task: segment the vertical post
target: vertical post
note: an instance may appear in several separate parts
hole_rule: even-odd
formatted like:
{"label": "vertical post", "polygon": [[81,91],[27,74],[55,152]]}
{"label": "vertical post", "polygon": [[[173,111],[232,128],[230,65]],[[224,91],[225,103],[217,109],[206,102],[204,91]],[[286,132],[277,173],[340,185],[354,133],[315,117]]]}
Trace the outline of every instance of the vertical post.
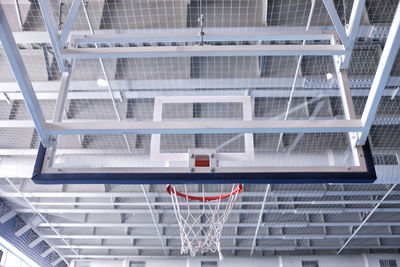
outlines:
{"label": "vertical post", "polygon": [[64,64],[63,58],[61,53],[62,45],[60,41],[60,38],[58,29],[58,25],[54,17],[52,8],[50,0],[38,0],[40,5],[40,7],[43,17],[43,19],[46,25],[51,41],[54,51],[55,56],[60,70],[62,72],[68,71]]}
{"label": "vertical post", "polygon": [[0,3],[0,40],[14,74],[24,98],[26,104],[41,140],[44,145],[49,146],[47,134],[44,128],[46,121],[38,100],[35,93],[27,72],[17,45],[14,39],[12,32],[8,23],[5,16],[4,11]]}
{"label": "vertical post", "polygon": [[[64,113],[65,105],[67,100],[68,92],[69,87],[72,74],[70,73],[72,72],[73,60],[71,60],[71,66],[68,70],[68,71],[62,74],[60,87],[53,116],[53,122],[61,122]],[[50,141],[51,145],[51,149],[49,151],[47,163],[48,167],[51,167],[53,163],[56,151],[58,139],[58,136],[52,136],[52,140]]]}
{"label": "vertical post", "polygon": [[364,128],[359,137],[359,144],[361,145],[365,144],[367,138],[372,125],[389,76],[397,54],[400,47],[400,5],[398,5],[396,10],[392,24],[387,38],[386,43],[384,48],[373,80],[368,98],[361,118]]}
{"label": "vertical post", "polygon": [[[333,56],[334,64],[337,78],[337,82],[340,90],[341,97],[345,118],[347,120],[355,120],[356,116],[354,107],[352,99],[350,87],[347,74],[347,70],[341,69],[341,60],[340,56]],[[354,164],[356,165],[360,165],[359,154],[363,152],[361,152],[361,148],[357,147],[357,134],[350,132],[348,134],[349,142],[351,146]],[[337,37],[336,35],[332,38],[331,43],[333,44],[337,42]]]}

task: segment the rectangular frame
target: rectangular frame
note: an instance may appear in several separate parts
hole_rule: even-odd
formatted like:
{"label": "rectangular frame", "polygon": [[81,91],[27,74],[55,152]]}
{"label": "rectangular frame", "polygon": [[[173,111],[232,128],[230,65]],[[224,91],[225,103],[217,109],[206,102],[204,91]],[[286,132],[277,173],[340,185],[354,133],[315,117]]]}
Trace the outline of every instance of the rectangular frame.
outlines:
{"label": "rectangular frame", "polygon": [[[162,121],[163,104],[168,103],[242,103],[243,115],[243,121],[252,121],[252,112],[251,97],[247,96],[203,96],[177,97],[155,97],[153,121]],[[164,161],[186,161],[188,158],[188,153],[160,153],[161,135],[159,134],[151,134],[151,142],[150,161],[155,161],[159,160]],[[254,148],[253,135],[250,133],[244,133],[245,153],[218,153],[218,158],[221,160],[254,160]]]}
{"label": "rectangular frame", "polygon": [[39,148],[35,164],[32,180],[38,184],[124,184],[162,184],[173,183],[177,184],[188,183],[218,184],[229,183],[280,183],[373,183],[376,179],[376,174],[371,151],[368,141],[364,146],[360,147],[360,152],[359,156],[360,162],[360,166],[319,166],[315,167],[311,166],[299,167],[256,167],[252,168],[238,167],[216,167],[211,171],[207,168],[198,168],[195,172],[191,172],[188,167],[165,167],[117,168],[96,168],[95,172],[90,169],[56,168],[52,168],[48,166],[48,156],[52,149],[47,149],[41,144]]}

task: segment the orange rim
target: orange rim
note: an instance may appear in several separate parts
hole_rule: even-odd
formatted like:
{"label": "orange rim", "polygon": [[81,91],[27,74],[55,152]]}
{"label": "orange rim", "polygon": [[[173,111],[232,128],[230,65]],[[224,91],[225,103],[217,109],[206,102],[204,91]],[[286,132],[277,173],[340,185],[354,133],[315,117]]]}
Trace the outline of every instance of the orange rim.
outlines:
{"label": "orange rim", "polygon": [[168,184],[167,187],[167,192],[170,194],[175,193],[176,195],[186,199],[192,200],[196,200],[203,201],[203,200],[208,201],[217,200],[221,199],[221,200],[226,198],[232,195],[241,193],[243,189],[243,185],[242,184],[238,184],[238,186],[231,192],[225,194],[221,196],[202,197],[187,195],[177,191],[175,189],[171,184]]}

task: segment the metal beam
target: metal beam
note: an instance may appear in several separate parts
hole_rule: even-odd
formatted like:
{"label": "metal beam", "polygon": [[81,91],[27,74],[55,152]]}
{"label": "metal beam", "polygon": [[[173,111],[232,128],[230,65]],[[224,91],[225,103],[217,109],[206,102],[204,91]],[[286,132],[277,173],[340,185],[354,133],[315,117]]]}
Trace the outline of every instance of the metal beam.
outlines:
{"label": "metal beam", "polygon": [[[34,213],[40,217],[43,221],[44,222],[49,223],[49,226],[59,239],[60,238],[67,246],[71,246],[50,223],[45,216],[38,211],[29,201],[23,194],[20,190],[9,178],[5,177],[4,178],[7,182],[15,191],[21,197]],[[45,242],[47,243],[49,247],[46,251],[41,253],[42,258],[43,257],[48,256],[47,255],[48,250],[53,250],[66,262],[64,263],[68,263],[68,262],[64,256],[64,255],[60,253],[58,249],[53,247],[51,243]],[[76,255],[78,255],[76,251],[72,248],[70,248],[72,252]],[[35,232],[42,238],[44,238],[42,234]],[[1,9],[1,4],[0,6],[0,11]],[[46,255],[43,256],[43,254],[47,254]]]}
{"label": "metal beam", "polygon": [[[284,221],[279,221],[275,222],[267,222],[261,223],[261,227],[281,227],[296,228],[319,227],[350,227],[359,226],[361,222],[309,222],[303,221],[299,222],[291,221],[290,222]],[[51,222],[51,225],[55,227],[71,228],[100,227],[110,228],[121,227],[126,227],[151,228],[152,226],[148,223],[111,223],[93,222],[71,223],[70,222],[56,223]],[[400,226],[400,222],[396,221],[386,222],[366,222],[363,226]],[[223,228],[236,227],[256,227],[259,223],[225,223]],[[177,228],[180,226],[176,224],[164,223],[157,223],[161,227]],[[46,223],[45,223],[42,223],[37,226],[45,228],[50,226]],[[286,204],[276,203],[275,201],[274,205],[284,205]],[[246,203],[237,204],[240,205],[252,205],[247,203]],[[387,204],[391,204],[385,202]]]}
{"label": "metal beam", "polygon": [[77,15],[81,4],[81,0],[74,0],[69,11],[68,16],[64,24],[64,26],[61,32],[60,39],[60,43],[63,47],[64,46],[74,23],[76,15]]}
{"label": "metal beam", "polygon": [[54,16],[53,11],[52,4],[50,0],[38,0],[42,14],[42,17],[46,25],[50,38],[53,48],[54,54],[58,64],[60,71],[63,72],[67,71],[66,67],[65,67],[61,52],[61,50],[63,47],[62,43],[60,41],[57,23]]}
{"label": "metal beam", "polygon": [[[338,235],[309,234],[304,234],[300,235],[264,235],[257,238],[263,240],[273,239],[276,240],[305,240],[312,239],[310,240],[335,239],[341,239],[348,238],[349,235],[344,234]],[[120,240],[127,239],[129,240],[134,239],[144,239],[148,240],[154,239],[158,239],[158,236],[150,235],[82,235],[76,234],[68,235],[66,234],[61,236],[65,239],[116,239]],[[354,238],[359,239],[382,238],[396,239],[400,238],[400,234],[388,234],[384,235],[380,234],[364,234],[362,235],[358,235]],[[247,239],[252,240],[254,236],[252,235],[222,235],[220,238],[224,240],[229,239]],[[165,239],[176,239],[180,240],[179,234],[175,235],[163,235],[162,238]],[[47,239],[57,239],[61,237],[55,235],[44,234],[43,237]]]}
{"label": "metal beam", "polygon": [[[22,193],[21,191],[22,195],[12,192],[2,192],[2,197],[17,198],[23,197],[30,198],[35,198],[39,197],[46,198],[68,198],[81,197],[84,195],[85,198],[114,197],[126,198],[143,197],[142,193],[130,192],[89,192],[91,191],[83,192],[70,192],[66,191],[62,192],[52,192],[40,191],[30,192],[26,191]],[[386,191],[371,190],[359,191],[334,191],[302,190],[300,191],[271,191],[269,194],[270,197],[286,197],[289,195],[292,197],[312,197],[339,196],[379,196],[384,195]],[[263,197],[265,192],[242,192],[240,196],[247,197]],[[148,195],[150,197],[157,197],[161,196],[159,192],[149,192]],[[391,195],[400,195],[400,191],[394,191]],[[211,196],[211,194],[206,194],[206,196]]]}
{"label": "metal beam", "polygon": [[145,189],[144,185],[141,185],[141,188],[143,192],[149,210],[153,221],[154,227],[156,228],[157,234],[160,240],[161,244],[162,247],[166,257],[167,255],[168,257],[167,249],[166,251],[166,247],[164,244],[164,240],[162,239],[162,235],[158,226],[158,222],[156,221],[152,206],[151,207],[150,202]]}
{"label": "metal beam", "polygon": [[357,234],[360,230],[365,224],[372,215],[376,212],[379,207],[394,189],[395,188],[397,184],[395,184],[391,186],[391,187],[387,192],[381,199],[378,204],[374,207],[368,215],[361,223],[353,233],[347,240],[339,250],[337,253],[337,254],[341,254],[339,253],[344,250],[351,240],[355,238]]}
{"label": "metal beam", "polygon": [[397,54],[399,50],[400,46],[400,5],[398,5],[395,13],[390,31],[377,68],[367,101],[365,105],[361,120],[362,120],[364,127],[360,135],[359,140],[359,144],[361,145],[365,144],[367,138],[375,117],[384,89],[388,79]]}
{"label": "metal beam", "polygon": [[104,121],[100,122],[86,121],[70,121],[61,123],[47,122],[44,129],[50,134],[150,134],[163,133],[178,134],[201,133],[299,133],[314,132],[312,133],[333,132],[356,132],[362,130],[362,125],[360,120],[317,120],[313,121],[303,120],[278,120],[274,121],[266,120],[242,121],[230,121],[158,121],[124,121],[120,122],[114,121]]}
{"label": "metal beam", "polygon": [[[312,200],[307,201],[269,201],[265,203],[262,201],[238,201],[234,203],[241,205],[268,205],[272,206],[279,205],[339,205],[376,204],[380,201],[370,200],[348,200],[332,201]],[[147,202],[83,202],[68,202],[64,201],[60,202],[51,202],[43,200],[40,200],[40,202],[31,201],[31,204],[37,206],[66,206],[70,205],[89,206],[104,206],[110,204],[114,206],[130,206],[134,207],[139,206],[171,206],[171,202],[152,202],[148,204]],[[396,200],[389,200],[384,203],[389,204],[397,204],[400,203]],[[219,203],[209,203],[209,205],[213,206]],[[192,202],[188,205],[199,205]],[[226,204],[222,203],[218,205],[224,205]]]}
{"label": "metal beam", "polygon": [[[279,245],[281,246],[259,246],[255,249],[258,251],[264,250],[273,251],[284,251],[307,250],[335,250],[339,248],[339,246],[285,246]],[[72,247],[79,249],[103,249],[101,250],[108,249],[113,249],[117,250],[121,249],[126,250],[142,249],[157,250],[162,250],[162,247],[148,246],[143,245],[141,246],[107,245],[100,246],[96,245],[73,245]],[[383,245],[381,246],[355,246],[347,247],[350,249],[398,249],[398,246],[392,245]],[[224,246],[220,249],[225,250],[251,250],[250,246]],[[168,249],[176,250],[180,250],[179,246],[169,246]],[[55,245],[55,247],[60,248],[66,248],[62,245]]]}
{"label": "metal beam", "polygon": [[[334,32],[330,31],[318,31],[320,30],[308,31],[301,30],[295,31],[287,31],[283,30],[279,31],[265,31],[261,27],[259,31],[242,31],[208,32],[203,37],[205,42],[222,41],[257,41],[264,40],[262,41],[293,40],[329,40]],[[80,43],[124,43],[147,42],[197,42],[199,39],[198,32],[171,32],[169,35],[167,32],[157,33],[152,32],[148,33],[124,34],[98,34],[91,36],[73,36],[72,40],[75,44]]]}
{"label": "metal beam", "polygon": [[[138,214],[149,214],[149,211],[145,209],[131,209],[127,208],[115,209],[98,209],[82,208],[78,209],[70,208],[35,208],[35,210],[31,208],[17,208],[16,211],[18,213],[33,213],[37,210],[39,213],[58,214],[62,213],[69,214],[79,214],[83,213],[98,214],[116,214],[125,213],[129,214],[133,213]],[[262,213],[279,214],[286,214],[290,213],[297,214],[318,214],[323,213],[330,214],[353,213],[364,212],[368,212],[371,210],[367,208],[301,208],[294,209],[264,209]],[[259,214],[261,210],[257,209],[246,209],[242,210],[233,210],[232,214],[238,213],[243,214]],[[400,208],[383,208],[376,211],[377,212],[400,212]],[[166,210],[161,213],[169,214],[173,214],[175,212],[172,210]],[[203,211],[200,209],[198,210],[193,210],[192,214],[193,213],[200,213]]]}
{"label": "metal beam", "polygon": [[[247,40],[259,41],[265,38],[273,38],[276,40],[282,36],[286,38],[282,33],[286,33],[294,39],[298,38],[305,39],[324,39],[326,35],[321,36],[318,32],[324,32],[328,35],[335,31],[334,27],[326,26],[310,26],[309,37],[304,36],[304,27],[269,26],[266,27],[230,28],[207,28],[207,34],[203,37],[209,41],[230,41]],[[100,41],[103,38],[111,38],[110,41],[116,38],[126,38],[136,42],[198,42],[198,28],[185,28],[183,29],[152,29],[151,34],[142,30],[97,30],[96,39]],[[15,39],[18,44],[41,43],[52,43],[48,31],[22,31],[13,33]],[[357,37],[362,38],[386,38],[389,31],[389,27],[385,25],[361,25]],[[90,31],[85,31],[71,31],[70,33],[72,42],[77,39],[86,38],[85,35],[90,35]],[[316,36],[311,36],[314,32]],[[122,41],[124,39],[117,39]]]}
{"label": "metal beam", "polygon": [[361,19],[365,5],[365,0],[355,0],[353,3],[352,11],[351,12],[348,30],[347,34],[349,42],[348,43],[348,47],[349,54],[345,55],[343,61],[341,65],[341,68],[346,69],[349,67],[351,57],[355,42],[357,38],[358,32],[360,27]]}
{"label": "metal beam", "polygon": [[[87,258],[96,259],[132,259],[132,260],[136,259],[140,260],[147,259],[169,259],[167,260],[176,259],[189,259],[193,258],[189,255],[177,256],[167,256],[169,257],[161,256],[133,256],[129,254],[119,255],[110,255],[90,254],[85,254],[79,257],[72,255],[67,255],[65,256],[69,258],[84,259],[89,259]],[[277,260],[282,259],[282,256],[279,256]],[[210,259],[216,260],[216,258],[212,258]],[[279,267],[281,267],[284,265],[279,265]],[[164,262],[168,263],[168,260]],[[287,250],[289,249],[285,249],[283,250]]]}
{"label": "metal beam", "polygon": [[45,118],[41,109],[30,80],[17,45],[13,37],[12,32],[6,18],[3,8],[0,3],[0,38],[3,48],[6,53],[9,62],[24,98],[27,107],[29,111],[38,133],[44,145],[48,147],[48,139],[47,134],[43,127],[45,123]]}
{"label": "metal beam", "polygon": [[235,45],[227,46],[165,46],[143,47],[123,47],[101,48],[68,48],[62,50],[62,56],[66,59],[111,58],[143,58],[166,57],[174,57],[213,56],[217,57],[230,56],[289,56],[310,55],[317,56],[344,55],[346,51],[342,45],[256,45]]}
{"label": "metal beam", "polygon": [[267,197],[268,197],[268,193],[270,189],[270,184],[268,184],[266,189],[260,212],[256,228],[254,236],[250,253],[250,256],[252,256],[254,251],[254,249],[256,246],[256,242],[260,225],[261,224],[264,212],[264,209]]}
{"label": "metal beam", "polygon": [[329,15],[339,37],[341,41],[346,48],[348,48],[349,42],[345,29],[338,15],[337,11],[335,7],[335,4],[333,0],[323,0],[323,2]]}
{"label": "metal beam", "polygon": [[[124,95],[127,94],[131,96],[145,94],[149,97],[154,97],[154,92],[163,95],[168,94],[170,90],[175,96],[179,89],[182,95],[182,90],[189,90],[198,88],[227,89],[232,94],[233,89],[244,89],[239,93],[244,96],[244,90],[250,89],[251,96],[264,97],[276,97],[289,96],[290,88],[292,84],[293,78],[285,77],[268,77],[264,78],[217,79],[200,78],[202,79],[170,79],[148,80],[110,80],[110,84],[114,90],[123,91]],[[339,96],[339,90],[320,90],[323,89],[332,89],[332,85],[337,83],[335,79],[328,81],[325,79],[314,79],[310,77],[299,77],[296,84],[296,96],[302,97],[333,96]],[[86,93],[88,98],[96,98],[98,93],[102,99],[102,92],[106,91],[99,87],[96,80],[73,80],[70,84],[70,92],[77,94],[76,90],[83,94]],[[352,96],[368,96],[369,90],[373,81],[373,76],[368,76],[352,78],[350,75],[349,80]],[[60,81],[33,81],[32,83],[38,98],[46,93],[57,92],[60,87]],[[11,100],[16,99],[19,93],[19,85],[15,82],[0,82],[0,90],[8,95]],[[391,76],[387,84],[388,87],[396,87],[400,86],[400,77]],[[384,92],[385,96],[392,96],[396,89],[387,88]],[[115,97],[117,98],[119,92],[114,92]],[[263,88],[267,89],[271,88],[275,90],[260,90]],[[258,88],[252,92],[252,88]],[[0,100],[6,100],[3,96]],[[318,90],[308,90],[310,89],[320,89]],[[176,88],[176,91],[171,90]],[[96,91],[96,94],[91,93]]]}

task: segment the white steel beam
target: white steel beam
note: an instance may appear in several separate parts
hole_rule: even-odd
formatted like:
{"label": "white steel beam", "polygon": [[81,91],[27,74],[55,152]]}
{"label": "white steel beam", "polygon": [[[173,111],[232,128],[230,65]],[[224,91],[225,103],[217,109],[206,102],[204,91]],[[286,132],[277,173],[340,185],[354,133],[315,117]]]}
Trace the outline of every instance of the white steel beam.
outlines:
{"label": "white steel beam", "polygon": [[359,144],[363,145],[366,141],[370,130],[377,112],[380,101],[385,87],[388,79],[390,75],[391,70],[400,47],[400,5],[398,5],[395,13],[388,37],[379,62],[367,101],[365,105],[361,120],[362,120],[364,126],[359,138]]}
{"label": "white steel beam", "polygon": [[166,251],[166,246],[164,245],[164,241],[162,237],[162,235],[159,228],[157,220],[156,220],[152,206],[150,205],[150,201],[147,195],[146,190],[144,186],[145,185],[141,185],[141,188],[143,192],[149,210],[153,221],[154,227],[156,228],[157,234],[160,240],[161,244],[161,245],[166,256],[168,256],[167,249]]}
{"label": "white steel beam", "polygon": [[[285,250],[285,251],[306,250],[329,250],[327,249],[336,250],[341,246],[322,246],[318,245],[312,246],[285,246],[281,245],[276,246],[276,245],[267,246],[263,245],[256,248],[257,251],[264,250],[280,251]],[[117,250],[121,249],[126,250],[145,249],[156,250],[162,250],[162,247],[148,246],[143,245],[139,246],[115,245],[73,245],[72,247],[79,249],[95,249],[93,250],[100,249],[104,250],[107,249],[113,249]],[[398,246],[392,245],[373,246],[369,246],[363,245],[365,246],[352,246],[347,248],[350,249],[398,249]],[[251,246],[237,246],[239,247],[231,246],[223,246],[221,250],[251,250]],[[169,246],[168,249],[180,250],[179,246]],[[60,245],[56,245],[55,248],[65,248],[65,246]]]}
{"label": "white steel beam", "polygon": [[12,32],[6,18],[3,8],[0,3],[0,38],[3,48],[6,53],[9,62],[24,98],[27,107],[30,113],[32,119],[36,127],[38,133],[44,145],[47,146],[48,142],[47,134],[43,128],[45,122],[45,118],[35,94],[32,84],[30,80],[17,45],[13,37]]}
{"label": "white steel beam", "polygon": [[[342,105],[345,117],[348,120],[352,120],[356,119],[355,111],[352,99],[350,87],[348,81],[347,74],[347,70],[340,69],[340,64],[335,64],[336,73],[339,87],[341,94]],[[351,147],[353,156],[354,164],[358,165],[362,163],[359,159],[359,156],[362,152],[361,148],[356,146],[357,144],[357,133],[350,133],[349,131],[348,136],[349,143]]]}
{"label": "white steel beam", "polygon": [[[281,205],[330,205],[337,204],[335,205],[366,204],[376,204],[380,201],[371,200],[353,201],[354,200],[326,201],[310,200],[308,201],[273,201],[264,203],[263,201],[240,201],[234,202],[240,205],[261,205],[263,204],[268,206]],[[150,205],[151,206],[171,206],[171,202],[155,202],[147,204],[147,202],[83,202],[50,202],[41,200],[40,202],[36,202],[32,201],[31,204],[35,206],[72,206],[77,205],[82,206],[103,206],[112,204],[114,206],[129,206],[133,207]],[[384,202],[387,204],[398,204],[398,201],[394,200],[389,200]],[[219,204],[210,203],[211,206],[217,205]],[[189,205],[198,205],[193,203],[189,203]],[[222,202],[220,205],[224,205]],[[109,225],[113,225],[112,223]]]}
{"label": "white steel beam", "polygon": [[69,11],[68,16],[64,24],[64,26],[61,32],[60,39],[60,44],[63,46],[65,44],[73,25],[75,18],[78,13],[81,4],[81,0],[74,0]]}
{"label": "white steel beam", "polygon": [[270,184],[268,184],[266,189],[260,212],[257,225],[256,228],[254,236],[250,253],[250,256],[252,256],[255,248],[256,247],[256,243],[259,229],[261,224],[264,212],[265,205],[266,203],[266,199],[267,199],[270,188]]}
{"label": "white steel beam", "polygon": [[[110,84],[116,90],[122,90],[124,91],[145,89],[149,90],[164,89],[164,94],[168,93],[167,89],[184,89],[207,88],[247,89],[256,88],[286,88],[291,87],[293,78],[281,78],[267,77],[265,78],[252,78],[230,79],[210,79],[206,78],[196,79],[171,79],[149,80],[110,80]],[[298,77],[296,85],[296,96],[298,91],[302,92],[303,88],[311,89],[332,88],[332,82],[325,79],[313,79],[310,77]],[[352,89],[353,96],[363,96],[368,95],[368,91],[364,89],[364,93],[355,88],[370,88],[373,80],[373,76],[358,77],[356,78],[349,77],[349,83]],[[75,80],[71,82],[70,91],[94,91],[98,93],[105,89],[100,89],[96,80],[83,80],[81,81]],[[32,83],[36,93],[51,92],[57,92],[60,87],[60,81],[33,81]],[[11,100],[19,90],[18,84],[14,82],[0,82],[0,90],[9,96]],[[393,87],[400,86],[400,77],[391,76],[387,86]],[[325,93],[318,89],[317,93],[337,96],[338,90],[327,90]],[[387,89],[387,95],[391,96],[395,93],[395,89]],[[308,90],[311,97],[316,95],[313,90]],[[274,96],[275,90],[267,95]],[[250,90],[251,94],[257,93]],[[151,94],[150,90],[145,94]],[[3,96],[1,100],[6,100]],[[284,91],[290,92],[289,89]],[[95,94],[89,93],[93,95],[95,98]],[[277,97],[281,96],[277,93]],[[334,85],[335,81],[333,77]]]}
{"label": "white steel beam", "polygon": [[[170,89],[170,90],[134,90],[129,91],[124,89],[123,94],[125,99],[136,98],[138,99],[143,98],[153,98],[160,95],[171,96],[182,94],[182,90],[177,89],[177,90]],[[110,99],[109,92],[103,91],[90,90],[89,88],[85,91],[81,91],[78,89],[74,90],[68,94],[68,99]],[[324,91],[308,89],[305,88],[296,90],[296,97],[324,98],[325,97],[340,97],[339,91],[333,90],[326,90]],[[258,88],[257,90],[250,90],[250,95],[253,97],[278,98],[286,98],[290,95],[290,90],[284,89],[271,90]],[[234,91],[230,89],[215,90],[211,90],[206,93],[210,96],[223,96],[228,94],[234,96],[243,96],[246,90],[241,87]],[[57,100],[58,94],[56,91],[42,91],[36,93],[38,100]],[[369,91],[365,89],[354,89],[350,91],[353,97],[364,97],[368,96]],[[23,95],[19,92],[14,92],[12,93],[6,93],[10,101],[17,100],[24,100]],[[384,96],[392,96],[394,89],[386,89],[383,93]],[[120,96],[120,92],[114,91],[114,97],[117,98]],[[3,97],[0,93],[0,101],[8,101]],[[32,121],[24,120],[30,125],[34,125]],[[203,89],[207,87],[199,87]],[[83,87],[83,85],[78,87],[79,88]],[[201,95],[201,91],[200,93],[197,95]],[[282,116],[279,118],[283,118],[283,114]],[[8,127],[7,125],[3,127]]]}
{"label": "white steel beam", "polygon": [[[37,209],[37,213],[60,214],[62,213],[67,214],[80,214],[84,213],[97,214],[119,214],[123,213],[130,214],[149,214],[149,211],[146,209],[132,209],[128,208],[112,209],[105,209],[100,208],[96,209],[84,208],[77,209],[73,208],[36,208],[36,206],[34,211],[32,208],[17,208],[16,211],[18,213],[35,213]],[[332,214],[353,213],[364,212],[370,212],[370,208],[299,208],[295,209],[264,209],[262,213],[279,214],[287,214],[291,213],[296,214],[317,214],[321,213]],[[231,214],[259,214],[261,210],[257,209],[247,209],[243,210],[233,210]],[[400,208],[383,208],[376,211],[377,212],[400,212]],[[170,210],[163,210],[162,213],[169,214],[174,214],[174,212],[171,208]],[[200,209],[196,210],[193,210],[193,213],[200,213],[203,211]]]}
{"label": "white steel beam", "polygon": [[46,25],[51,41],[53,48],[54,54],[58,64],[60,71],[63,72],[67,71],[61,54],[61,50],[63,47],[62,43],[60,41],[60,37],[57,24],[53,13],[52,4],[50,0],[38,0],[42,14],[43,19]]}
{"label": "white steel beam", "polygon": [[[300,40],[307,39],[324,39],[335,30],[333,27],[321,26],[310,26],[310,32],[304,37],[304,27],[269,26],[266,27],[230,28],[207,28],[207,34],[203,37],[208,41],[227,41],[250,40],[258,41],[267,38],[274,38],[275,41],[279,38],[286,38],[290,35],[292,39],[300,38]],[[186,28],[184,29],[152,29],[151,33],[147,33],[143,30],[97,30],[95,38],[100,41],[103,37],[110,41],[116,38],[126,38],[138,42],[198,42],[198,28]],[[22,31],[13,33],[15,39],[18,44],[37,43],[51,43],[48,31]],[[386,38],[390,28],[385,25],[379,25],[375,26],[369,25],[361,25],[358,34],[358,38],[372,38],[377,37],[382,38]],[[71,41],[77,38],[82,42],[85,35],[90,35],[90,31],[70,31]],[[323,31],[327,35],[319,35]],[[311,36],[314,31],[315,35]],[[147,34],[150,37],[146,38]],[[298,36],[300,33],[302,37]]]}
{"label": "white steel beam", "polygon": [[[264,40],[262,41],[281,40],[330,40],[333,33],[332,31],[321,31],[317,30],[311,31],[306,31],[302,30],[296,31],[263,31],[240,31],[234,32],[230,31],[220,32],[208,32],[203,36],[205,42],[220,41],[257,41]],[[199,39],[198,32],[173,32],[169,34],[167,32],[157,33],[149,32],[151,33],[121,34],[98,34],[91,36],[72,36],[72,40],[75,44],[80,43],[122,43],[145,42],[197,42]]]}
{"label": "white steel beam", "polygon": [[195,121],[124,121],[120,122],[116,121],[103,121],[99,122],[87,121],[81,121],[57,123],[48,122],[45,126],[46,131],[50,134],[143,134],[168,133],[172,134],[199,133],[279,133],[326,132],[356,132],[362,130],[362,125],[360,120],[317,120],[313,121],[301,120],[278,120],[274,121],[266,120],[242,121]]}
{"label": "white steel beam", "polygon": [[[344,234],[333,235],[317,234],[302,234],[298,235],[267,235],[259,236],[258,239],[290,240],[319,239],[317,240],[326,239],[339,239],[348,238],[348,235]],[[68,239],[120,239],[118,240],[127,239],[129,240],[134,239],[158,239],[158,236],[152,235],[63,235],[63,238]],[[396,239],[400,238],[399,234],[365,234],[361,235],[357,235],[356,238],[359,239],[382,238]],[[253,235],[222,235],[220,239],[248,239],[252,241]],[[180,235],[163,235],[162,238],[165,239],[180,239]],[[43,237],[47,239],[57,239],[60,238],[56,235],[52,235],[44,234]]]}
{"label": "white steel beam", "polygon": [[[48,198],[72,198],[85,196],[83,197],[87,198],[96,198],[103,197],[107,198],[111,197],[116,198],[118,197],[123,198],[143,197],[142,193],[132,192],[89,192],[91,191],[83,192],[55,192],[38,191],[34,192],[21,192],[21,194],[13,192],[2,192],[2,197],[15,198],[35,198],[39,197]],[[313,197],[336,196],[371,196],[369,195],[379,196],[384,195],[387,191],[374,191],[369,191],[294,191],[289,193],[293,197]],[[243,192],[240,194],[244,197],[263,197],[265,193],[261,192]],[[288,192],[277,192],[271,191],[268,196],[275,197],[283,197],[287,196]],[[151,197],[156,197],[160,196],[160,193],[156,192],[150,192],[147,194]],[[394,191],[391,195],[400,195],[400,191]],[[211,196],[210,194],[206,194],[206,196]]]}
{"label": "white steel beam", "polygon": [[[36,209],[30,202],[28,198],[27,199],[18,187],[9,179],[9,178],[5,177],[4,178],[7,182],[15,191],[25,202],[30,208],[35,215],[39,216],[42,221],[48,223],[49,223],[50,226],[49,226],[56,235],[54,236],[56,236],[62,240],[65,245],[70,246],[70,245],[60,234],[54,227],[50,225],[50,223],[47,218]],[[49,249],[54,250],[67,264],[68,262],[63,255],[59,251],[59,250],[53,247],[52,244],[48,243],[49,247]],[[70,249],[75,255],[79,255],[78,254],[74,249],[70,247]],[[39,232],[38,234],[41,238],[45,238]],[[44,257],[43,254],[48,252],[47,250],[41,254],[44,258],[47,254]]]}
{"label": "white steel beam", "polygon": [[[278,221],[276,222],[267,222],[261,223],[261,227],[286,227],[295,228],[318,227],[350,227],[359,226],[360,222],[296,222]],[[52,226],[57,227],[71,228],[92,227],[104,227],[108,228],[123,227],[153,227],[148,223],[89,223],[85,222],[79,223],[67,223],[51,223]],[[366,222],[363,226],[400,226],[400,222],[394,221],[390,221],[386,222]],[[256,227],[258,223],[226,223],[223,227]],[[167,227],[176,228],[180,226],[176,224],[173,225],[169,223],[160,223],[158,225],[163,227]],[[43,223],[38,226],[44,228],[49,227],[49,224]],[[274,205],[285,205],[285,203],[280,203],[274,202]],[[238,205],[253,205],[246,203],[238,203]],[[295,205],[298,203],[291,203],[288,205]],[[385,201],[386,204],[395,204],[399,203],[388,203]],[[372,204],[370,203],[366,203],[362,202],[362,204]],[[360,204],[359,200],[358,203],[353,204]],[[335,202],[330,205],[336,204]]]}
{"label": "white steel beam", "polygon": [[220,57],[225,56],[288,56],[311,55],[320,56],[339,55],[343,55],[347,52],[342,45],[232,45],[230,46],[183,46],[127,47],[97,48],[70,48],[62,50],[62,56],[66,59],[101,58],[141,58],[164,57],[182,57],[205,56],[216,56]]}
{"label": "white steel beam", "polygon": [[[90,254],[85,254],[81,256],[80,257],[72,255],[66,255],[66,257],[71,258],[82,259],[82,258],[103,259],[136,259],[140,260],[147,259],[169,259],[167,260],[176,259],[190,259],[191,257],[190,255],[178,256],[167,256],[169,257],[163,256],[132,256],[131,254],[117,255],[110,255]],[[255,263],[249,266],[257,266],[257,264],[261,261],[257,261],[256,265]],[[277,257],[279,261],[282,259],[282,256],[278,256],[280,257]],[[289,249],[286,245],[284,250],[288,250]],[[283,259],[282,261],[282,265],[279,265],[279,267],[283,267]],[[166,265],[169,261],[165,261]],[[393,257],[397,256],[397,254],[393,254],[396,255]],[[212,259],[215,260],[216,258]],[[260,260],[263,261],[263,259]],[[391,254],[386,254],[389,255]]]}
{"label": "white steel beam", "polygon": [[324,4],[333,24],[340,39],[343,44],[346,48],[348,48],[349,42],[345,29],[339,17],[333,0],[323,0]]}
{"label": "white steel beam", "polygon": [[349,52],[346,56],[345,54],[343,61],[341,65],[341,68],[346,69],[350,66],[349,65],[352,53],[354,46],[358,33],[360,26],[362,16],[365,5],[365,0],[355,0],[353,3],[352,11],[351,12],[348,30],[347,35],[349,40],[347,48]]}
{"label": "white steel beam", "polygon": [[11,210],[5,213],[1,216],[0,217],[0,223],[2,224],[8,221],[17,215],[17,213],[13,210]]}
{"label": "white steel beam", "polygon": [[[357,234],[360,230],[365,224],[372,215],[376,212],[379,207],[394,189],[395,188],[397,184],[395,184],[391,186],[391,187],[387,192],[381,199],[378,204],[374,207],[368,215],[362,222],[349,238],[347,240],[339,250],[337,253],[337,254],[341,254],[339,253],[344,250],[351,240],[356,237]],[[380,238],[379,236],[378,238]]]}

